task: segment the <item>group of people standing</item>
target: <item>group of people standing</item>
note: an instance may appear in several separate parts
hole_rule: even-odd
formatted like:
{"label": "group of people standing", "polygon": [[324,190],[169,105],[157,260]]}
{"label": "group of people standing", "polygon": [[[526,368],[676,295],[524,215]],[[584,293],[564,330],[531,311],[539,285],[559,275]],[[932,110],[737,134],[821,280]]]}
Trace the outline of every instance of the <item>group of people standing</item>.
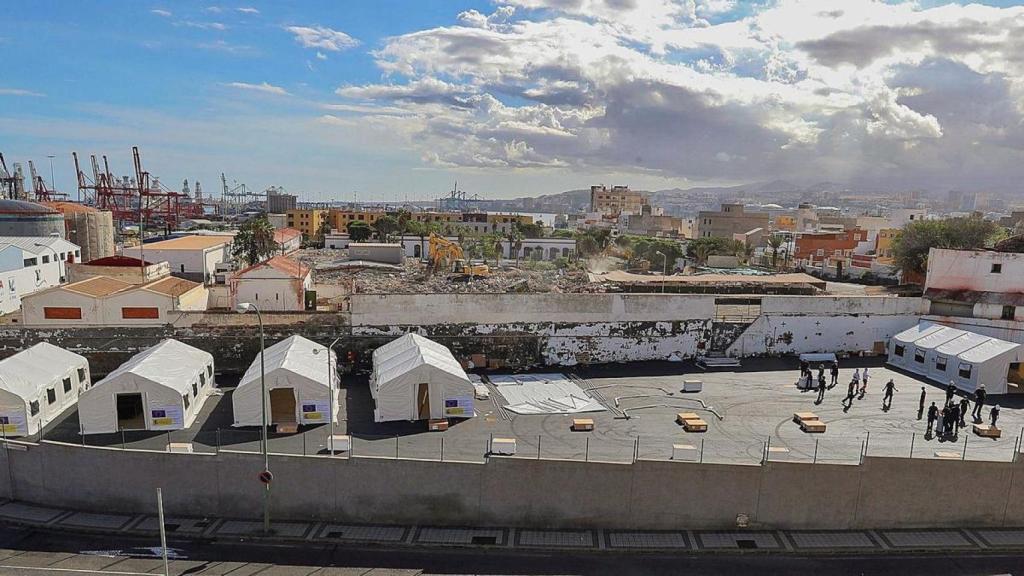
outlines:
{"label": "group of people standing", "polygon": [[[867,392],[870,376],[869,370],[866,366],[863,370],[856,369],[848,385],[847,394],[843,402],[851,406],[855,397],[863,398]],[[824,399],[826,390],[834,387],[838,384],[839,370],[838,361],[833,361],[829,367],[830,379],[826,378],[825,372],[826,368],[824,363],[818,365],[817,384],[816,389],[818,394],[816,404],[820,404]],[[883,387],[884,394],[883,399],[883,409],[888,409],[891,405],[894,393],[898,390],[891,378]],[[804,387],[809,389],[812,387],[813,377],[810,365],[805,359],[800,362],[801,378],[807,383]]]}
{"label": "group of people standing", "polygon": [[[970,399],[965,395],[958,401],[956,400],[957,388],[951,381],[946,390],[946,396],[944,405],[940,410],[934,401],[929,407],[927,414],[927,435],[934,434],[940,438],[951,437],[956,437],[960,429],[966,427],[966,418],[970,405]],[[972,423],[978,423],[983,421],[983,410],[987,393],[984,384],[980,384],[974,395],[974,406],[971,412]],[[989,416],[992,427],[996,427],[1001,407],[997,404],[990,409]],[[922,385],[919,407],[919,412],[924,409],[926,394],[925,387]]]}

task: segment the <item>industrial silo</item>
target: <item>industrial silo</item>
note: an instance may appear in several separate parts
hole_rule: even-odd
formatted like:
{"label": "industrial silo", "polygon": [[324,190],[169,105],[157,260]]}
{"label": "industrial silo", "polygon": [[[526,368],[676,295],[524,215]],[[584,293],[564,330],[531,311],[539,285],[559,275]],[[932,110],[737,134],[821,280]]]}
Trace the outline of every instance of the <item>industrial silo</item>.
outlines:
{"label": "industrial silo", "polygon": [[0,236],[40,237],[56,234],[65,239],[64,216],[58,211],[37,203],[22,200],[0,199]]}
{"label": "industrial silo", "polygon": [[95,208],[72,202],[49,202],[44,204],[63,213],[66,230],[66,239],[71,242],[81,247],[81,262],[89,262],[96,259],[114,255],[115,251],[112,213],[108,211],[100,211]]}

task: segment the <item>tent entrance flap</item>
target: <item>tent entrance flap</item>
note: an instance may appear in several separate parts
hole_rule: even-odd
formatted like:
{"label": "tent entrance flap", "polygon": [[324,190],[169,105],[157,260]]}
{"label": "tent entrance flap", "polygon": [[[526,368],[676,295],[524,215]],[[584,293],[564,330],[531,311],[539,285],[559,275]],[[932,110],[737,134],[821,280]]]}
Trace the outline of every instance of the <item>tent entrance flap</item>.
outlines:
{"label": "tent entrance flap", "polygon": [[417,396],[418,418],[421,419],[427,419],[431,418],[430,411],[430,406],[429,387],[428,383],[419,383],[417,389]]}
{"label": "tent entrance flap", "polygon": [[271,410],[271,424],[284,423],[296,423],[296,402],[294,388],[277,388],[269,391]]}
{"label": "tent entrance flap", "polygon": [[140,393],[116,394],[116,407],[118,430],[137,430],[146,428],[142,394]]}
{"label": "tent entrance flap", "polygon": [[1015,393],[1020,393],[1024,392],[1024,363],[1016,362],[1011,362],[1008,367],[1007,376],[1007,381],[1011,386],[1008,392]]}

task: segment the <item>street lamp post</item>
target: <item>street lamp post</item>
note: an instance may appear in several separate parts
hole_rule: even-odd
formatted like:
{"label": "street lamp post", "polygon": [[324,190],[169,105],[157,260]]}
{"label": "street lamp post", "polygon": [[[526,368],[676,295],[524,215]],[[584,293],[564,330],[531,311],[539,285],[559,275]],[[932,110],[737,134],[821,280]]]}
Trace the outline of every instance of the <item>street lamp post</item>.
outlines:
{"label": "street lamp post", "polygon": [[667,278],[667,255],[660,251],[656,251],[656,255],[661,255],[663,258],[663,277],[662,284],[661,288],[663,289],[661,291],[664,295],[665,289]]}
{"label": "street lamp post", "polygon": [[[335,363],[331,361],[331,353],[334,347],[343,337],[338,337],[332,341],[330,345],[326,348],[328,369],[329,397],[329,413],[330,431],[327,444],[330,455],[334,456],[334,438],[336,429],[334,416],[335,408],[334,383],[337,367]],[[315,349],[313,351],[315,355],[320,349]]]}
{"label": "street lamp post", "polygon": [[[269,473],[268,437],[267,402],[267,393],[265,375],[265,336],[261,313],[257,305],[247,302],[241,302],[236,305],[235,309],[237,313],[245,314],[251,310],[256,312],[259,326],[260,338],[261,397],[261,449],[264,459],[264,473]],[[267,474],[265,478],[261,478],[265,486],[263,505],[263,532],[268,535],[270,531],[270,481],[272,477]]]}

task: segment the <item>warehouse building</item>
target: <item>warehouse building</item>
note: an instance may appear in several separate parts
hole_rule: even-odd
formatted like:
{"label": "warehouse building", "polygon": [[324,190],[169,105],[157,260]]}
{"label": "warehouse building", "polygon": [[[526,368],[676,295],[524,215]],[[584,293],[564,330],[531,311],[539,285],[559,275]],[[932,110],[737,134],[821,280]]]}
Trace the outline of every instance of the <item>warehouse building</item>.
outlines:
{"label": "warehouse building", "polygon": [[23,297],[51,287],[57,286],[66,281],[68,263],[77,262],[80,258],[80,247],[55,236],[42,237],[0,237],[0,314],[7,314],[19,310]]}
{"label": "warehouse building", "polygon": [[79,402],[79,417],[82,434],[112,433],[121,430],[177,430],[187,428],[193,424],[203,405],[214,386],[214,362],[211,354],[169,338],[136,355],[80,395]]}
{"label": "warehouse building", "polygon": [[29,348],[0,361],[0,428],[4,437],[25,436],[37,433],[77,402],[80,394],[90,386],[89,362],[84,357],[47,343],[39,343]]}
{"label": "warehouse building", "polygon": [[214,283],[217,264],[231,259],[231,246],[234,236],[222,235],[189,235],[162,241],[143,244],[142,249],[138,246],[124,248],[124,255],[152,262],[166,261],[170,264],[171,273],[177,276],[206,284]]}
{"label": "warehouse building", "polygon": [[[335,353],[323,346],[296,334],[265,349],[264,364],[269,411],[269,423],[277,427],[278,432],[293,431],[297,425],[323,424],[330,422],[331,406],[331,391],[333,387],[333,413],[336,423],[338,418],[337,405],[340,381],[337,371],[337,361]],[[260,426],[262,418],[261,385],[261,357],[257,355],[232,394],[234,426]]]}

